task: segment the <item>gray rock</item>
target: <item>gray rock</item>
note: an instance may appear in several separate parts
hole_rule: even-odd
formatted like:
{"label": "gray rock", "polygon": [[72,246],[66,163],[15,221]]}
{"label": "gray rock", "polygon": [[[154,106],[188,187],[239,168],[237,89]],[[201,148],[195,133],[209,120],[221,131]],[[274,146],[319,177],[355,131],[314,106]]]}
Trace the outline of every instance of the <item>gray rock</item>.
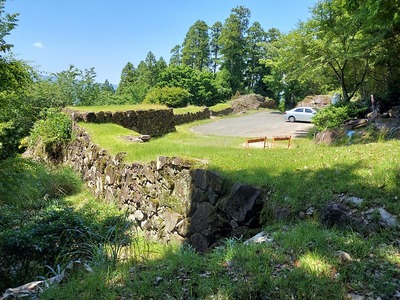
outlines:
{"label": "gray rock", "polygon": [[261,232],[249,239],[244,242],[245,245],[251,244],[268,243],[269,243],[273,242],[273,238],[269,236],[267,232],[263,231]]}
{"label": "gray rock", "polygon": [[240,224],[247,221],[260,212],[261,208],[262,208],[263,194],[261,190],[253,186],[238,183],[233,186],[231,195],[230,196],[220,200],[217,206],[222,210],[227,213],[230,217]]}
{"label": "gray rock", "polygon": [[329,203],[325,208],[323,212],[321,220],[322,224],[323,224],[329,228],[334,227],[344,228],[345,227],[350,227],[361,230],[365,228],[364,224],[361,219],[354,217],[350,215],[349,210],[346,206],[340,203]]}
{"label": "gray rock", "polygon": [[344,197],[343,200],[344,201],[348,203],[355,204],[353,205],[360,206],[362,204],[363,200],[363,199],[357,197],[351,196],[353,197]]}
{"label": "gray rock", "polygon": [[230,227],[227,221],[217,214],[217,209],[209,203],[205,202],[199,205],[196,211],[191,218],[190,222],[191,226],[190,227],[190,231],[194,233],[198,232],[205,236],[214,237],[218,235],[222,231],[227,231]]}
{"label": "gray rock", "polygon": [[195,250],[203,254],[207,252],[208,252],[210,243],[209,242],[203,235],[199,233],[196,233],[191,236],[190,241]]}
{"label": "gray rock", "polygon": [[378,213],[379,211],[382,220],[387,226],[391,226],[392,227],[397,225],[397,220],[396,216],[393,215],[388,212],[383,208],[378,208]]}

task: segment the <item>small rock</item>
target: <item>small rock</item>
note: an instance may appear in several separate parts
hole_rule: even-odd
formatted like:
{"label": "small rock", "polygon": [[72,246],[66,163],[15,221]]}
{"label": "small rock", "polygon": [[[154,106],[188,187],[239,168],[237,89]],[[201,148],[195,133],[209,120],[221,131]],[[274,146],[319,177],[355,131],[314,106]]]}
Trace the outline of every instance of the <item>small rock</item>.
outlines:
{"label": "small rock", "polygon": [[335,255],[339,257],[342,263],[345,263],[353,261],[352,257],[347,252],[340,250],[335,252]]}
{"label": "small rock", "polygon": [[356,294],[354,293],[349,293],[347,296],[348,299],[353,300],[362,300],[366,299],[365,296]]}
{"label": "small rock", "polygon": [[314,214],[315,208],[313,207],[309,207],[306,211],[306,215],[311,216]]}
{"label": "small rock", "polygon": [[388,226],[396,226],[397,224],[396,216],[393,215],[388,212],[383,208],[378,208],[378,212],[379,212],[383,222]]}
{"label": "small rock", "polygon": [[347,197],[343,199],[345,200],[344,201],[348,203],[355,204],[353,205],[360,206],[362,204],[363,200],[363,199],[356,197]]}
{"label": "small rock", "polygon": [[162,277],[157,276],[154,281],[154,285],[157,286],[161,283],[163,279],[162,278]]}
{"label": "small rock", "polygon": [[268,235],[264,230],[253,237],[249,239],[244,242],[245,245],[251,244],[268,243],[266,242],[270,243],[274,240],[272,238],[268,237]]}

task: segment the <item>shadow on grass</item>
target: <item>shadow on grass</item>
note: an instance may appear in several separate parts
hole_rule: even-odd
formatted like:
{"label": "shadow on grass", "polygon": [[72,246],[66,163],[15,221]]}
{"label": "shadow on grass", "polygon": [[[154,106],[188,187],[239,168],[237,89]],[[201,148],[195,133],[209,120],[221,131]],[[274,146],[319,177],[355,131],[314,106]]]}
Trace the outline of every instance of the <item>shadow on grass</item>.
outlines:
{"label": "shadow on grass", "polygon": [[[399,270],[398,231],[381,229],[371,233],[360,233],[350,229],[340,230],[326,228],[320,224],[318,214],[327,203],[338,201],[338,195],[358,196],[364,199],[361,210],[378,205],[389,205],[394,196],[398,194],[398,184],[382,188],[378,179],[373,182],[364,182],[359,174],[365,167],[364,162],[358,161],[354,163],[342,164],[315,170],[303,167],[293,171],[285,171],[277,175],[269,175],[263,167],[243,170],[234,173],[220,172],[226,178],[245,178],[249,176],[263,176],[265,182],[274,189],[274,194],[271,199],[273,207],[288,207],[295,211],[313,206],[316,210],[316,216],[306,220],[297,220],[285,224],[272,222],[272,224],[263,228],[271,236],[271,242],[264,244],[244,245],[242,240],[227,236],[222,244],[204,255],[197,254],[191,247],[183,246],[166,251],[159,259],[127,263],[122,288],[115,287],[120,297],[129,297],[137,299],[338,299],[347,299],[349,294],[385,298],[394,297],[399,281]],[[345,261],[337,254],[342,250],[351,256],[350,260]],[[397,176],[396,171],[392,170],[388,176]]]}
{"label": "shadow on grass", "polygon": [[36,280],[40,276],[51,277],[58,266],[64,266],[74,259],[90,260],[94,258],[97,245],[106,244],[129,243],[125,218],[118,210],[102,209],[91,204],[80,205],[79,210],[73,207],[66,197],[81,194],[82,183],[78,176],[69,169],[49,169],[32,161],[16,158],[0,162],[0,188],[2,196],[0,215],[0,291]]}
{"label": "shadow on grass", "polygon": [[[103,265],[108,271],[85,275],[46,293],[43,299],[77,299],[95,299],[101,292],[104,299],[312,299],[345,299],[349,293],[378,296],[388,299],[394,295],[399,273],[396,258],[399,254],[394,241],[399,237],[387,231],[378,232],[369,238],[353,231],[328,230],[318,223],[314,220],[300,221],[287,224],[276,224],[265,228],[272,238],[272,243],[253,245],[244,245],[241,240],[227,236],[222,244],[205,255],[198,254],[189,246],[171,247],[167,250],[160,251],[157,258],[142,248],[134,258],[110,268],[109,259]],[[26,217],[12,220],[5,209],[1,213],[1,236],[2,256],[1,273],[17,265],[23,278],[0,278],[5,287],[15,286],[39,275],[45,275],[43,265],[55,266],[64,250],[79,257],[83,254],[93,255],[90,245],[105,242],[100,237],[107,236],[110,228],[115,228],[120,215],[105,212],[103,217],[99,218],[99,211],[92,207],[72,210],[61,197],[55,201],[44,201],[38,210]],[[337,201],[339,193],[364,198],[363,209],[377,205],[397,207],[392,201],[399,192],[399,183],[383,186],[384,178],[376,178],[371,182],[363,182],[359,172],[365,168],[364,162],[358,161],[351,164],[337,164],[333,167],[315,169],[302,167],[295,170],[268,174],[268,168],[243,169],[233,173],[220,171],[223,177],[237,179],[260,175],[274,192],[270,200],[273,207],[289,207],[293,212],[313,206],[319,212],[328,202]],[[343,262],[335,253],[340,250],[350,253],[355,261]],[[24,273],[32,267],[33,262],[37,268],[34,273]],[[386,175],[390,177],[400,175],[393,169]],[[132,244],[130,240],[124,240],[122,244]],[[65,232],[73,234],[65,239]],[[119,242],[111,237],[108,242]]]}

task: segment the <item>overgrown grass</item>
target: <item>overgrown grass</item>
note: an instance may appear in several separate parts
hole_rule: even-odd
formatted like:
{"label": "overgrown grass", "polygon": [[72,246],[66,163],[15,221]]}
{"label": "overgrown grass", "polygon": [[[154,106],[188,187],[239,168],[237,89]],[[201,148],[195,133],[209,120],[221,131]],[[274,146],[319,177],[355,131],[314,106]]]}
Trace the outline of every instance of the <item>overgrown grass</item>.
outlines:
{"label": "overgrown grass", "polygon": [[[72,294],[82,299],[92,299],[100,296],[104,299],[124,298],[129,299],[347,299],[348,294],[368,295],[374,298],[390,299],[396,292],[398,285],[398,269],[399,253],[393,244],[394,239],[388,239],[387,232],[372,236],[367,240],[353,232],[329,230],[312,221],[303,221],[295,225],[286,226],[276,225],[264,228],[270,235],[271,242],[264,244],[255,244],[245,245],[242,240],[228,239],[207,255],[201,256],[189,247],[168,245],[158,250],[159,255],[141,262],[136,261],[122,262],[114,269],[101,268],[92,274],[83,274],[64,285],[44,292],[43,299],[72,299]],[[342,262],[336,251],[345,251],[352,257],[352,261]],[[387,256],[398,257],[393,261]]]}

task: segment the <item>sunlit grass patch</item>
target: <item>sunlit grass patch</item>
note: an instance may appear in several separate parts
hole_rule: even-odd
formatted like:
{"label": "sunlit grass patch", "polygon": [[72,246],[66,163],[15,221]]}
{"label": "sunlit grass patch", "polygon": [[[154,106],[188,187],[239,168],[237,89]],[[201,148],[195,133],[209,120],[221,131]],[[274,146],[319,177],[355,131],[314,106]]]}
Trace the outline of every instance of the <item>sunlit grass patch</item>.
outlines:
{"label": "sunlit grass patch", "polygon": [[319,254],[315,252],[308,252],[300,256],[296,266],[311,274],[315,276],[332,276],[332,272],[334,269],[332,265],[326,261],[326,259]]}
{"label": "sunlit grass patch", "polygon": [[173,110],[174,114],[178,114],[193,113],[199,112],[204,110],[205,108],[206,107],[192,106],[188,106],[186,107],[178,108],[174,108]]}
{"label": "sunlit grass patch", "polygon": [[210,106],[210,110],[218,112],[231,107],[230,102],[227,102],[223,103],[219,103],[211,107]]}
{"label": "sunlit grass patch", "polygon": [[78,111],[89,112],[95,112],[106,111],[113,112],[120,111],[137,110],[164,109],[168,109],[168,107],[163,105],[149,104],[136,104],[132,105],[114,105],[92,106],[73,106],[67,107],[67,108]]}

